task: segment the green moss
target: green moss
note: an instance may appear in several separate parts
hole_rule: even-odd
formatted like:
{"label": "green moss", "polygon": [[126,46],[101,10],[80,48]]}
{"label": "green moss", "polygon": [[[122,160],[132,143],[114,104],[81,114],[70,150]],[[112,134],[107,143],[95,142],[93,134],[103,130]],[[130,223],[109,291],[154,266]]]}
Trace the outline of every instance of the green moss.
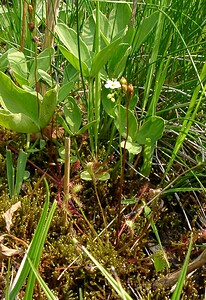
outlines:
{"label": "green moss", "polygon": [[[77,176],[74,183],[72,181],[71,192],[71,199],[74,210],[69,212],[58,205],[52,220],[42,254],[38,270],[50,289],[61,299],[79,299],[81,292],[84,299],[110,299],[115,300],[119,299],[103,275],[85,254],[73,244],[72,240],[75,236],[80,244],[85,246],[88,250],[107,271],[114,276],[112,269],[113,266],[117,275],[123,286],[134,299],[132,289],[144,299],[171,299],[171,290],[152,290],[152,284],[157,277],[166,275],[169,270],[165,270],[160,274],[156,274],[151,258],[147,252],[151,253],[151,243],[157,245],[153,231],[149,227],[143,212],[128,220],[132,222],[133,227],[126,226],[119,237],[118,245],[115,245],[116,234],[117,201],[118,182],[97,182],[97,191],[108,222],[114,221],[109,227],[106,233],[104,232],[99,239],[93,240],[95,236],[81,212],[83,211],[89,223],[93,226],[97,233],[101,233],[104,228],[103,220],[99,207],[94,187],[92,182],[82,182]],[[19,197],[10,199],[8,193],[5,163],[5,148],[0,144],[0,171],[3,178],[0,187],[0,230],[2,234],[6,233],[5,222],[1,215],[19,200],[22,207],[15,212],[12,219],[11,234],[27,244],[31,242],[33,234],[37,226],[45,200],[45,186],[41,183],[38,189],[39,175],[32,165],[26,164],[31,173],[30,179],[23,184],[23,188]],[[182,266],[187,248],[185,241],[188,237],[187,232],[182,223],[179,212],[171,209],[159,209],[159,201],[150,206],[163,244],[168,251],[168,257],[171,263],[171,271],[175,271]],[[187,299],[187,294],[202,295],[205,278],[204,272],[200,270],[185,284],[183,299]],[[143,183],[137,182],[137,178],[125,179],[123,194],[128,198],[139,197]],[[46,165],[49,158],[48,149],[30,156],[31,160],[42,167]],[[24,254],[11,258],[11,264],[15,275]],[[26,249],[24,245],[6,237],[5,243],[8,247]],[[50,182],[51,202],[57,198],[57,188],[54,182]],[[126,221],[126,215],[132,212],[132,205],[128,205],[121,217],[121,229]],[[37,284],[35,288],[33,299],[45,299],[45,296]],[[12,138],[20,139],[19,144],[14,144],[17,148],[25,143],[24,136],[12,135]],[[150,200],[149,194],[144,194],[146,201]],[[178,243],[184,243],[184,247],[178,247]],[[3,265],[8,265],[5,258]],[[191,209],[191,214],[194,215],[195,211]],[[12,133],[7,132],[10,138]],[[103,160],[104,150],[101,155]],[[174,253],[173,247],[177,247]],[[173,240],[176,244],[172,244]]]}

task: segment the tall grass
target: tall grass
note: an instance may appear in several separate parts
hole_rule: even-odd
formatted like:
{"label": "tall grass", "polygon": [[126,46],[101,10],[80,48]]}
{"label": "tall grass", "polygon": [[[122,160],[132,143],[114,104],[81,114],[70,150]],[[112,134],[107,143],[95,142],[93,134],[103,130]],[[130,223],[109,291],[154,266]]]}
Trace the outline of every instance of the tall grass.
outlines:
{"label": "tall grass", "polygon": [[[180,148],[184,146],[184,140],[192,126],[194,129],[195,123],[195,118],[204,106],[201,100],[204,96],[204,81],[205,77],[204,70],[204,57],[203,50],[205,43],[203,38],[205,29],[203,17],[203,12],[198,1],[194,1],[194,3],[183,2],[179,3],[175,1],[170,2],[162,1],[159,7],[147,3],[142,9],[143,13],[148,16],[148,12],[152,12],[157,9],[159,13],[159,17],[157,22],[161,22],[161,26],[157,26],[156,35],[150,35],[147,40],[131,59],[132,65],[128,64],[129,68],[134,68],[136,76],[135,81],[139,91],[140,103],[137,112],[141,119],[144,118],[144,114],[148,116],[155,113],[163,117],[166,121],[166,132],[171,134],[170,144],[177,143],[169,154],[171,158],[167,164],[165,175],[169,172]],[[190,131],[189,143],[191,138],[198,143],[197,139],[192,137],[196,130]],[[173,139],[171,136],[176,132]],[[138,13],[137,18],[142,15]],[[177,135],[179,140],[175,141]],[[198,17],[195,16],[198,11]],[[187,26],[188,30],[184,30]],[[138,22],[141,23],[141,18]],[[162,141],[165,141],[164,136]]]}

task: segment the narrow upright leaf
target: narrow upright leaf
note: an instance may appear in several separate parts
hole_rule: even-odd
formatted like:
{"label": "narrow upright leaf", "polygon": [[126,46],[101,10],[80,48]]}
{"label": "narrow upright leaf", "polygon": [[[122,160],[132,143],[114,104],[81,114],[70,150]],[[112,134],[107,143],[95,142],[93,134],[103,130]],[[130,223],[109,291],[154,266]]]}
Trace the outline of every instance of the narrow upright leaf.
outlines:
{"label": "narrow upright leaf", "polygon": [[22,185],[22,184],[24,177],[25,170],[27,158],[27,154],[21,149],[19,152],[17,163],[16,176],[15,189],[14,193],[15,195],[19,195]]}

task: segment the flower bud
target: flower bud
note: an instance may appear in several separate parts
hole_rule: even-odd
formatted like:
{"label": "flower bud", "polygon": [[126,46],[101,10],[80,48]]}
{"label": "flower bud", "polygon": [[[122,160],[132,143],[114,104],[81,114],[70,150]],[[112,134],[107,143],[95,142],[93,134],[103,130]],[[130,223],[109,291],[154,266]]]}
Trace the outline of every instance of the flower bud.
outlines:
{"label": "flower bud", "polygon": [[127,81],[126,78],[122,77],[120,80],[121,85],[127,85]]}
{"label": "flower bud", "polygon": [[111,99],[113,96],[112,92],[111,94],[110,92],[107,96],[108,99]]}
{"label": "flower bud", "polygon": [[122,90],[126,95],[128,87],[126,84],[122,84],[121,86]]}
{"label": "flower bud", "polygon": [[127,89],[128,87],[126,78],[122,77],[120,80],[122,90],[125,95],[127,93]]}
{"label": "flower bud", "polygon": [[128,86],[127,93],[128,93],[130,97],[134,94],[134,88],[132,84],[129,84]]}
{"label": "flower bud", "polygon": [[32,32],[35,28],[35,24],[31,21],[28,25],[30,31]]}
{"label": "flower bud", "polygon": [[28,6],[29,13],[31,13],[33,11],[33,7],[30,3]]}

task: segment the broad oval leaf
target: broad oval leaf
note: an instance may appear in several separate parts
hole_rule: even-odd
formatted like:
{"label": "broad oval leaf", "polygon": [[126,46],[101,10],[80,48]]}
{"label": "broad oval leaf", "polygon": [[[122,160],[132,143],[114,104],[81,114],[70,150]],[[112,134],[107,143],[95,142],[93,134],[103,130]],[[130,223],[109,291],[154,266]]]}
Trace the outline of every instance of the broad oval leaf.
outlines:
{"label": "broad oval leaf", "polygon": [[38,55],[36,59],[34,59],[33,63],[32,63],[30,71],[28,80],[30,86],[34,86],[41,78],[41,76],[38,72],[39,68],[40,69],[46,72],[50,70],[51,66],[51,62],[54,54],[54,49],[52,48],[47,48]]}
{"label": "broad oval leaf", "polygon": [[[99,10],[99,15],[100,19],[99,24],[100,22],[100,34],[102,39],[101,42],[101,46],[105,47],[105,45],[108,46],[111,40],[112,26],[110,26],[114,24],[110,24],[108,19],[105,14],[104,14],[100,11]],[[94,39],[96,18],[96,10],[93,10],[93,15],[92,13],[94,28],[93,41]]]}
{"label": "broad oval leaf", "polygon": [[27,66],[26,59],[23,53],[14,49],[9,49],[8,52],[8,62],[16,79],[20,86],[24,85],[28,85],[27,75],[28,76],[27,70]]}
{"label": "broad oval leaf", "polygon": [[4,72],[6,70],[8,66],[8,52],[3,53],[0,57],[0,71]]}
{"label": "broad oval leaf", "polygon": [[7,76],[4,73],[0,72],[0,103],[5,110],[8,111],[13,114],[24,114],[37,123],[38,121],[38,104],[37,97],[33,94],[20,88],[16,86],[12,80]]}
{"label": "broad oval leaf", "polygon": [[52,87],[53,83],[52,77],[46,72],[44,70],[40,69],[38,69],[38,73],[41,77],[41,78],[45,84],[46,83],[49,87]]}
{"label": "broad oval leaf", "polygon": [[0,72],[0,103],[3,108],[0,112],[0,125],[6,128],[19,132],[30,133],[39,131],[46,126],[55,110],[57,101],[57,92],[56,88],[47,92],[42,100],[41,95],[35,95],[34,92],[30,92],[22,89],[16,86],[10,78],[4,74],[5,73]]}
{"label": "broad oval leaf", "polygon": [[80,110],[74,98],[73,97],[69,97],[67,102],[64,107],[65,118],[67,123],[68,124],[71,131],[74,135],[78,131],[81,125],[82,118]]}
{"label": "broad oval leaf", "polygon": [[55,110],[57,102],[57,87],[46,92],[45,96],[43,98],[42,102],[40,102],[39,119],[39,123],[41,128],[45,128],[47,124],[50,120]]}
{"label": "broad oval leaf", "polygon": [[[80,67],[79,58],[77,57],[64,47],[60,45],[59,44],[59,48],[62,53],[64,56],[77,71],[80,72]],[[86,63],[82,61],[81,60],[81,65],[83,76],[88,77],[89,77],[89,69]]]}
{"label": "broad oval leaf", "polygon": [[155,142],[159,139],[160,139],[163,133],[164,129],[165,126],[164,121],[161,117],[153,116],[154,117],[150,117],[143,125],[139,131],[139,132],[136,133],[135,140],[137,142],[140,144],[144,144],[146,143],[146,139],[149,138],[151,140],[151,144],[157,143]]}
{"label": "broad oval leaf", "polygon": [[134,50],[132,51],[136,52],[142,44],[147,38],[152,31],[156,25],[158,20],[159,14],[159,12],[155,12],[148,17],[144,19],[143,20],[139,26],[137,32],[135,32],[135,38],[133,42],[134,47],[133,48]]}
{"label": "broad oval leaf", "polygon": [[110,117],[115,118],[115,113],[114,109],[116,105],[116,101],[113,101],[107,97],[108,93],[108,89],[104,88],[103,87],[102,96],[102,103],[103,107],[106,112]]}
{"label": "broad oval leaf", "polygon": [[112,34],[111,39],[113,39],[123,30],[128,26],[131,18],[131,9],[128,3],[119,3],[112,11],[109,17],[109,21],[110,25],[113,30],[111,32]]}
{"label": "broad oval leaf", "polygon": [[86,181],[92,181],[92,178],[89,172],[87,171],[83,171],[83,173],[82,171],[80,175],[81,179],[82,179]]}
{"label": "broad oval leaf", "polygon": [[58,93],[58,103],[60,103],[69,96],[70,93],[74,85],[74,82],[70,81],[71,82],[68,82],[62,85],[59,90]]}
{"label": "broad oval leaf", "polygon": [[[116,114],[115,121],[115,125],[117,128],[120,134],[125,138],[128,132],[128,137],[130,137],[134,142],[136,137],[137,129],[138,125],[137,120],[132,111],[126,109],[124,106],[120,105],[120,107],[118,106],[115,107],[115,116]],[[128,124],[127,122],[128,119]]]}
{"label": "broad oval leaf", "polygon": [[116,49],[120,43],[122,39],[123,38],[119,38],[104,48],[99,52],[95,55],[92,61],[92,65],[91,69],[90,74],[91,77],[95,77],[96,75],[103,67],[112,56],[114,52],[114,49]]}
{"label": "broad oval leaf", "polygon": [[110,61],[108,65],[110,78],[117,78],[121,77],[122,73],[124,70],[127,59],[131,49],[132,48],[128,45],[130,44],[122,43],[117,47],[116,51],[114,51]]}
{"label": "broad oval leaf", "polygon": [[121,147],[127,149],[129,153],[136,155],[140,153],[141,153],[142,149],[142,146],[136,143],[130,141],[126,141],[126,147],[125,145],[125,141],[122,141],[121,143]]}
{"label": "broad oval leaf", "polygon": [[94,40],[95,32],[95,23],[92,15],[90,15],[84,22],[84,26],[82,28],[82,33],[81,35],[83,40],[86,44],[89,50],[92,51],[93,49]]}
{"label": "broad oval leaf", "polygon": [[[94,179],[95,177],[95,180],[105,181],[110,179],[110,174],[107,172],[102,172],[98,174],[95,174]],[[90,181],[93,180],[92,177],[88,171],[83,171],[80,176],[81,178],[82,179],[86,181]]]}
{"label": "broad oval leaf", "polygon": [[19,113],[13,114],[9,112],[4,110],[0,110],[0,125],[3,127],[7,128],[7,129],[22,133],[32,133],[39,132],[40,130],[39,124],[34,122],[33,120],[26,115],[21,113]]}
{"label": "broad oval leaf", "polygon": [[88,50],[87,46],[80,37],[77,36],[77,34],[73,29],[68,27],[64,24],[62,23],[58,23],[55,28],[60,40],[63,44],[74,57],[76,57],[76,59],[79,59],[78,46],[78,38],[79,38],[80,50],[81,57],[81,61],[85,63],[89,68],[91,64],[91,59],[89,50]]}

